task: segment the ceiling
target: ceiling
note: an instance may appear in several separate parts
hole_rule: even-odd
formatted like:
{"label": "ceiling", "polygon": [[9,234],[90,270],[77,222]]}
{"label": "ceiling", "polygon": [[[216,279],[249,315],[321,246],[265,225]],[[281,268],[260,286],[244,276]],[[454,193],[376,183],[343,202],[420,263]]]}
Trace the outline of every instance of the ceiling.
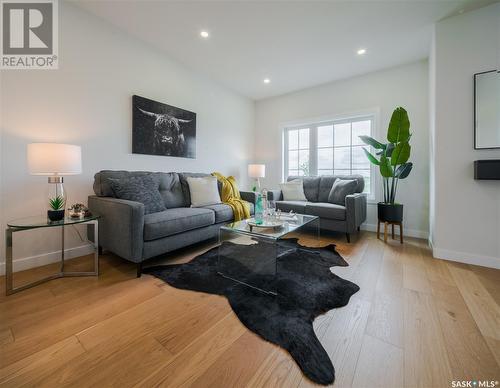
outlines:
{"label": "ceiling", "polygon": [[[474,0],[318,1],[217,1],[184,2],[139,0],[131,1],[102,0],[98,1],[77,1],[78,5],[166,53],[172,58],[197,71],[252,99],[260,99],[282,94],[320,84],[418,60],[428,56],[433,23],[447,17],[495,2],[491,0]],[[210,36],[207,40],[199,37],[202,30],[208,31]],[[365,56],[356,55],[359,48],[367,49]],[[271,82],[265,85],[263,78],[269,78]]]}

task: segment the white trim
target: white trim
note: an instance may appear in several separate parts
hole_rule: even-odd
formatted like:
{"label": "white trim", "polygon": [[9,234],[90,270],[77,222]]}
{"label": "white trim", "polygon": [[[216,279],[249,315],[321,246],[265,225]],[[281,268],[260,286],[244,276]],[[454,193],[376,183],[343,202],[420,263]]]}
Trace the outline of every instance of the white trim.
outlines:
{"label": "white trim", "polygon": [[[21,271],[61,261],[61,251],[51,252],[29,257],[15,259],[13,262],[14,272]],[[85,245],[69,248],[65,250],[65,260],[94,253],[94,245]],[[0,264],[0,275],[5,275],[5,261]]]}
{"label": "white trim", "polygon": [[[403,225],[404,231],[403,229],[404,236],[413,237],[421,239],[428,239],[429,233],[426,231],[417,230],[413,229],[405,229]],[[372,232],[376,232],[377,228],[376,225],[372,224],[366,224],[366,223],[361,225],[361,230],[364,230]],[[395,235],[399,235],[399,227],[395,227]],[[383,228],[382,226],[381,224],[381,228]]]}
{"label": "white trim", "polygon": [[470,253],[460,252],[437,248],[433,247],[432,251],[434,258],[457,262],[468,264],[476,265],[491,268],[500,269],[500,259],[495,257],[479,255],[478,254]]}

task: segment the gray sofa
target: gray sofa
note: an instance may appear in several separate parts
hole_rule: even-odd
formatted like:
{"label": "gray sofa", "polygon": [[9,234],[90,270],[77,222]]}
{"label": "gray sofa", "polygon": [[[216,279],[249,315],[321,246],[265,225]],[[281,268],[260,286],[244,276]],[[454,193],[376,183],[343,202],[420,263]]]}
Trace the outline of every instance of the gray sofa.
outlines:
{"label": "gray sofa", "polygon": [[[297,213],[313,215],[320,217],[320,226],[322,230],[327,230],[346,233],[347,242],[350,242],[350,233],[359,230],[360,225],[366,220],[367,208],[367,201],[366,194],[362,193],[364,189],[364,178],[359,175],[349,175],[345,176],[292,177],[288,177],[288,181],[295,179],[302,179],[304,186],[304,194],[308,201],[284,201],[281,190],[272,190],[268,191],[268,200],[275,201],[277,209],[288,212],[292,210]],[[336,179],[355,179],[358,183],[355,194],[346,196],[345,201],[345,206],[334,204],[328,202],[328,197],[333,184]]]}
{"label": "gray sofa", "polygon": [[[99,222],[99,241],[100,249],[106,249],[125,259],[137,263],[137,275],[140,276],[143,261],[150,258],[205,240],[217,237],[220,226],[233,220],[233,211],[228,205],[220,204],[196,208],[190,208],[191,201],[186,176],[208,176],[208,174],[117,171],[104,170],[95,174],[94,187],[95,195],[88,198],[88,207],[94,213],[102,216]],[[143,203],[114,198],[114,194],[107,178],[121,178],[140,175],[151,174],[159,183],[159,190],[167,210],[158,213],[144,214],[144,207]],[[250,203],[250,209],[253,214],[256,197],[255,192],[241,192],[242,198]]]}

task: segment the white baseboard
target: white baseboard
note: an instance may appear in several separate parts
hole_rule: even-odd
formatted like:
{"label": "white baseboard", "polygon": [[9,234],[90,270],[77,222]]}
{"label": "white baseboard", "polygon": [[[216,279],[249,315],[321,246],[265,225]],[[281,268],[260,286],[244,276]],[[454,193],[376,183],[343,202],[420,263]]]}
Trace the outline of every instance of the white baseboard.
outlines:
{"label": "white baseboard", "polygon": [[500,269],[500,258],[493,257],[489,256],[485,256],[471,253],[467,253],[454,251],[432,247],[433,256],[436,258],[451,261],[481,266],[491,268]]}
{"label": "white baseboard", "polygon": [[[14,266],[14,272],[26,270],[32,268],[41,266],[60,261],[61,257],[61,251],[57,251],[55,252],[51,252],[29,257],[15,259],[13,262]],[[90,245],[81,246],[65,249],[65,259],[69,259],[90,254],[94,252],[94,247]],[[0,275],[5,275],[5,261],[0,264]]]}
{"label": "white baseboard", "polygon": [[[429,235],[430,234],[426,231],[417,230],[413,229],[405,229],[403,225],[403,232],[404,236],[419,238],[424,239],[428,239]],[[372,224],[362,224],[360,229],[368,231],[374,232],[378,231],[376,225]],[[395,226],[395,234],[399,236],[399,227]],[[383,227],[381,224],[381,231],[383,231]]]}

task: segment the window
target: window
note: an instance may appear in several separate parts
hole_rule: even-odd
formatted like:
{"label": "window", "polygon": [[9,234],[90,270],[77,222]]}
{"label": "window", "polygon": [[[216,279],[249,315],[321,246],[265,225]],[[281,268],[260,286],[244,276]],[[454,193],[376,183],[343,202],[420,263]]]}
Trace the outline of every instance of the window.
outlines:
{"label": "window", "polygon": [[364,144],[358,136],[365,135],[371,136],[374,119],[372,115],[350,119],[337,120],[287,128],[285,129],[284,143],[285,147],[284,166],[285,176],[347,175],[356,174],[362,175],[365,179],[365,193],[371,194],[371,166],[363,151]]}

